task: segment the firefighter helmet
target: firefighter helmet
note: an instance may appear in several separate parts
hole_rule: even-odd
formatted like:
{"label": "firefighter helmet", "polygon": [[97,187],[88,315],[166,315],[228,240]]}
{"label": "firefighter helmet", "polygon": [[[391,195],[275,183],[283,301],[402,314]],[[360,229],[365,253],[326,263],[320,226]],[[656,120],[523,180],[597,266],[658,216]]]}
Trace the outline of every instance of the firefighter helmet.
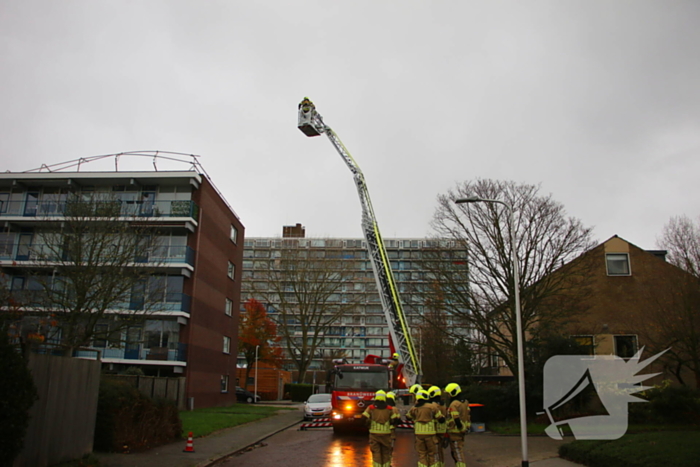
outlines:
{"label": "firefighter helmet", "polygon": [[417,400],[427,400],[429,399],[429,395],[427,391],[421,389],[415,393],[416,399]]}
{"label": "firefighter helmet", "polygon": [[422,388],[423,387],[419,384],[413,384],[409,390],[410,393],[415,395],[417,391],[421,390]]}
{"label": "firefighter helmet", "polygon": [[445,387],[445,391],[452,397],[456,397],[461,391],[461,387],[456,383],[450,383]]}
{"label": "firefighter helmet", "polygon": [[428,389],[428,392],[431,398],[433,398],[441,396],[442,393],[440,388],[436,386],[433,386]]}
{"label": "firefighter helmet", "polygon": [[376,392],[375,395],[374,399],[377,401],[385,401],[386,399],[386,395],[385,391],[381,390],[380,390]]}
{"label": "firefighter helmet", "polygon": [[397,353],[393,353],[392,358],[392,359],[397,360],[399,360],[399,354]]}
{"label": "firefighter helmet", "polygon": [[390,391],[386,393],[386,398],[391,400],[395,402],[395,393]]}

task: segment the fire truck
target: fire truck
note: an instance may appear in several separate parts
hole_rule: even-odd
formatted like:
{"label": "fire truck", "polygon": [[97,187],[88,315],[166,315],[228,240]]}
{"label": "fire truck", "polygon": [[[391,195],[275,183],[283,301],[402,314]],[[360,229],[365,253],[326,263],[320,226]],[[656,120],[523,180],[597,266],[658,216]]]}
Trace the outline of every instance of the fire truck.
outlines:
{"label": "fire truck", "polygon": [[[366,427],[362,414],[371,403],[376,391],[380,389],[385,390],[391,389],[395,371],[381,359],[377,359],[378,363],[350,363],[344,359],[334,360],[334,367],[327,374],[326,391],[332,394],[331,401],[332,405],[331,422],[334,432],[340,432],[347,429],[362,429]],[[368,356],[365,361],[371,360]]]}
{"label": "fire truck", "polygon": [[314,105],[308,98],[304,98],[298,107],[298,127],[306,136],[313,137],[325,134],[348,167],[352,173],[360,200],[362,211],[361,224],[385,318],[388,326],[392,354],[396,351],[399,355],[399,364],[371,355],[367,356],[362,364],[337,363],[329,376],[329,389],[332,393],[334,431],[341,423],[346,424],[358,419],[376,390],[404,388],[420,382],[421,376],[420,364],[412,341],[410,330],[401,302],[398,290],[370,199],[369,192],[362,171],[336,133],[326,124]]}

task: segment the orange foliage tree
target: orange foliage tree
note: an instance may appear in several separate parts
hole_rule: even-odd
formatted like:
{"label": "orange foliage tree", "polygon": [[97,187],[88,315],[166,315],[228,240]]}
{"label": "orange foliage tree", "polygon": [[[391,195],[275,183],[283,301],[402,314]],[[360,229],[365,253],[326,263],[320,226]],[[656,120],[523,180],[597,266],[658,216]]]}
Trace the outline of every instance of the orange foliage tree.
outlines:
{"label": "orange foliage tree", "polygon": [[245,312],[241,314],[239,329],[239,351],[244,354],[246,361],[246,382],[256,359],[256,347],[258,347],[257,352],[258,361],[267,363],[278,369],[282,363],[282,349],[278,344],[281,339],[277,334],[277,324],[268,317],[264,304],[252,298],[244,303]]}

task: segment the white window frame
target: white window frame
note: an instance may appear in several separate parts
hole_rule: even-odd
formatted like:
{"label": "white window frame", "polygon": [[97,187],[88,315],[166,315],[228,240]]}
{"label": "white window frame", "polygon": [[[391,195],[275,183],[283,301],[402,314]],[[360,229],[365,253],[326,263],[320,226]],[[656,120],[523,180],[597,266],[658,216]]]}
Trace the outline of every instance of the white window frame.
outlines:
{"label": "white window frame", "polygon": [[[628,253],[606,253],[605,255],[606,267],[606,271],[608,276],[631,276],[631,265],[629,255]],[[627,273],[616,273],[610,271],[609,262],[609,258],[612,256],[623,256],[626,258],[627,268]]]}
{"label": "white window frame", "polygon": [[225,298],[225,314],[228,316],[232,316],[233,302],[231,299],[227,298]]}
{"label": "white window frame", "polygon": [[228,260],[227,275],[231,280],[235,280],[235,264]]}
{"label": "white window frame", "polygon": [[223,353],[228,354],[230,354],[230,350],[231,338],[227,336],[223,336]]}
{"label": "white window frame", "polygon": [[238,230],[232,223],[230,231],[230,237],[231,241],[235,244],[237,244]]}

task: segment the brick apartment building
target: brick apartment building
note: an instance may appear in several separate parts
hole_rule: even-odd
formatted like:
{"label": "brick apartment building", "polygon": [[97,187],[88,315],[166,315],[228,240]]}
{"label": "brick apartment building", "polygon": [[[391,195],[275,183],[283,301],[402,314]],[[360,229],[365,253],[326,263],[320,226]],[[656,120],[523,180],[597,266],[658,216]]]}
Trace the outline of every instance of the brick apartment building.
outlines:
{"label": "brick apartment building", "polygon": [[[124,331],[119,342],[96,340],[90,345],[101,352],[103,369],[119,373],[130,367],[140,367],[147,376],[184,376],[186,380],[186,396],[196,407],[219,406],[235,403],[235,391],[238,319],[240,307],[240,273],[242,266],[244,228],[237,216],[206,175],[192,171],[78,172],[55,171],[55,172],[0,173],[0,265],[8,288],[14,293],[25,291],[31,282],[26,269],[38,267],[34,254],[42,240],[34,231],[48,225],[60,226],[67,197],[77,194],[102,194],[118,201],[121,207],[119,219],[126,223],[145,223],[154,229],[162,242],[156,272],[151,278],[166,285],[158,309],[145,323],[135,324]],[[95,352],[77,351],[75,356],[94,359]],[[132,297],[132,302],[124,306],[131,311],[139,300]],[[150,263],[149,259],[140,258],[134,262]],[[52,344],[60,345],[60,333]],[[51,310],[33,310],[37,315]],[[120,309],[111,312],[118,317]]]}

